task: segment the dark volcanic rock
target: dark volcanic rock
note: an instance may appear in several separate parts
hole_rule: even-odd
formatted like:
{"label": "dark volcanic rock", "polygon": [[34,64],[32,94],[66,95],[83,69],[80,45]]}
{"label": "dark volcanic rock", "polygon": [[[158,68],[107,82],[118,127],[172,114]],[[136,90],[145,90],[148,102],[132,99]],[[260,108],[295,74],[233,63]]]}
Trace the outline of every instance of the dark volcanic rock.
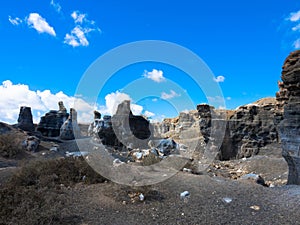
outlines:
{"label": "dark volcanic rock", "polygon": [[66,108],[64,107],[62,102],[60,102],[58,103],[59,107],[59,110],[51,110],[43,116],[41,117],[40,122],[37,127],[37,131],[41,132],[43,136],[50,137],[58,137],[60,134],[60,129],[64,122],[68,119],[69,115],[67,112]]}
{"label": "dark volcanic rock", "polygon": [[279,124],[280,130],[280,136],[282,144],[282,154],[288,164],[289,168],[288,184],[300,184],[300,51],[295,51],[290,54],[285,61],[282,70],[282,74],[281,78],[283,82],[279,84],[280,91],[277,94],[277,98],[281,101],[284,106],[283,121]]}
{"label": "dark volcanic rock", "polygon": [[[94,115],[94,122],[90,124],[88,131],[89,136],[93,136],[100,139],[103,144],[112,146],[119,147],[123,145],[127,146],[138,147],[134,145],[139,145],[139,140],[143,140],[147,139],[151,136],[151,132],[149,126],[149,121],[142,116],[133,115],[130,109],[130,101],[125,101],[118,105],[117,109],[116,114],[111,117],[106,115],[101,120],[101,114],[95,110]],[[142,141],[145,148],[147,146],[147,142]]]}
{"label": "dark volcanic rock", "polygon": [[20,111],[18,119],[18,124],[16,126],[21,129],[25,131],[28,131],[33,132],[35,130],[33,122],[31,109],[30,107],[22,106],[20,107]]}

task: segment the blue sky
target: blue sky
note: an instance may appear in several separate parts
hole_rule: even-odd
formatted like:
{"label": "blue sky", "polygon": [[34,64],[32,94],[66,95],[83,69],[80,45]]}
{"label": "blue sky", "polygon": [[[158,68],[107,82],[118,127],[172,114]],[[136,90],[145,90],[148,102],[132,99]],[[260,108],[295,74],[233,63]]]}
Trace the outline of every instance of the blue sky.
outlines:
{"label": "blue sky", "polygon": [[[126,43],[144,40],[160,40],[175,43],[189,49],[203,59],[215,76],[215,81],[221,88],[227,108],[232,108],[255,101],[261,98],[275,95],[283,61],[290,52],[300,47],[300,1],[292,0],[288,1],[280,0],[227,1],[217,0],[208,1],[194,0],[181,1],[177,0],[128,1],[76,0],[69,1],[61,0],[13,0],[2,2],[0,10],[0,30],[1,34],[0,53],[1,64],[0,73],[0,121],[15,123],[20,105],[28,105],[33,108],[35,120],[51,108],[57,108],[56,100],[64,100],[67,107],[71,107],[78,84],[85,72],[96,59],[110,50]],[[137,113],[145,113],[155,119],[173,116],[179,111],[190,109],[184,98],[186,92],[194,104],[207,102],[207,98],[218,101],[217,96],[206,96],[184,72],[172,66],[157,62],[149,62],[129,66],[114,74],[102,91],[96,106],[86,100],[82,104],[81,120],[91,120],[91,112],[95,107],[105,113],[112,113],[113,103],[130,97]],[[149,84],[139,89],[161,87],[157,89],[157,96],[147,96],[143,99],[134,99],[134,93],[124,93],[127,85],[139,78],[149,79]],[[165,79],[173,81],[181,87],[177,91],[164,83]],[[175,100],[176,108],[170,104],[170,99]],[[101,70],[95,81],[101,78]]]}

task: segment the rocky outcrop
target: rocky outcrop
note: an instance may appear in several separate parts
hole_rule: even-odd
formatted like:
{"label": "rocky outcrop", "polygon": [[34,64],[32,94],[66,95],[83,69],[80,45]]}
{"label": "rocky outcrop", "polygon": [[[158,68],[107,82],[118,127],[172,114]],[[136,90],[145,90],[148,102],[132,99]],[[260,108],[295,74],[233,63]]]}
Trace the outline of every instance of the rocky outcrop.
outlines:
{"label": "rocky outcrop", "polygon": [[63,140],[72,140],[76,138],[80,137],[80,129],[77,122],[77,113],[75,109],[71,108],[69,117],[63,124],[60,129],[60,139]]}
{"label": "rocky outcrop", "polygon": [[300,184],[300,51],[295,51],[290,54],[285,61],[282,70],[282,74],[281,78],[283,82],[279,82],[279,91],[276,95],[278,100],[284,105],[283,120],[279,125],[280,135],[282,146],[282,154],[287,162],[289,167],[288,184]]}
{"label": "rocky outcrop", "polygon": [[251,104],[239,107],[239,108],[233,111],[227,111],[228,120],[224,139],[220,151],[219,160],[227,160],[237,158],[250,157],[259,153],[260,149],[265,146],[269,144],[278,142],[278,133],[277,128],[275,122],[276,112],[275,112],[277,101],[273,98],[265,98]]}
{"label": "rocky outcrop", "polygon": [[[143,140],[149,138],[151,134],[149,126],[149,121],[142,116],[133,115],[130,109],[130,101],[125,101],[118,105],[116,113],[112,117],[107,115],[103,116],[103,119],[101,119],[101,114],[95,110],[94,115],[94,121],[89,125],[88,132],[89,136],[95,137],[95,140],[100,140],[103,144],[111,146],[120,147],[124,145],[127,146],[136,147],[138,146],[134,146],[138,140]],[[147,143],[145,141],[146,145],[147,148]]]}
{"label": "rocky outcrop", "polygon": [[[235,110],[220,110],[206,104],[201,104],[197,106],[197,110],[193,110],[188,113],[180,113],[179,117],[172,119],[166,119],[160,124],[155,124],[155,133],[163,133],[164,137],[170,137],[176,140],[180,139],[180,137],[185,137],[182,139],[192,139],[198,137],[199,141],[196,150],[201,152],[210,141],[212,146],[217,138],[222,138],[219,152],[216,157],[217,159],[224,160],[237,159],[245,157],[250,157],[259,153],[260,149],[271,143],[276,143],[279,141],[276,121],[280,122],[280,118],[276,117],[277,113],[278,104],[275,98],[265,98],[251,104],[242,106]],[[221,132],[221,129],[226,129],[224,134],[219,136],[217,132]],[[214,121],[215,125],[211,126]],[[220,131],[217,130],[219,126]]]}
{"label": "rocky outcrop", "polygon": [[18,122],[16,126],[17,127],[25,131],[33,132],[35,129],[33,122],[31,109],[30,107],[22,106],[21,105],[18,120]]}
{"label": "rocky outcrop", "polygon": [[50,137],[58,137],[60,134],[60,129],[64,122],[68,119],[69,115],[69,114],[66,109],[63,105],[63,102],[59,102],[58,104],[59,106],[59,110],[51,110],[43,116],[41,117],[40,122],[37,127],[37,131],[41,132],[43,136]]}

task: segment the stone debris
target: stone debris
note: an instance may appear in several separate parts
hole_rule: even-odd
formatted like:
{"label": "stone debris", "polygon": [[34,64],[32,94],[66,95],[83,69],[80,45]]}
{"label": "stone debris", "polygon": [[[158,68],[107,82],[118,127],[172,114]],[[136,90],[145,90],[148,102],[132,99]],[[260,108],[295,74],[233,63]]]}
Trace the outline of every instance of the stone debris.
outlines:
{"label": "stone debris", "polygon": [[142,201],[146,200],[145,199],[145,196],[141,193],[139,196],[139,200]]}
{"label": "stone debris", "polygon": [[260,210],[260,207],[256,205],[252,205],[251,207],[250,205],[250,208],[256,211]]}
{"label": "stone debris", "polygon": [[121,160],[117,158],[113,160],[113,166],[116,167],[121,165],[125,163],[121,161]]}
{"label": "stone debris", "polygon": [[248,180],[256,182],[258,184],[260,184],[264,186],[268,186],[265,183],[264,179],[259,175],[252,173],[248,173],[250,174],[246,174],[240,177],[240,179],[244,180]]}
{"label": "stone debris", "polygon": [[191,197],[190,196],[190,192],[189,191],[185,191],[181,193],[180,194],[180,198],[183,199]]}
{"label": "stone debris", "polygon": [[82,151],[72,152],[66,151],[65,155],[68,157],[74,157],[75,158],[83,156],[82,157],[88,156],[88,152]]}
{"label": "stone debris", "polygon": [[40,139],[34,136],[29,136],[23,141],[22,145],[25,149],[26,150],[32,152],[36,152],[38,148],[40,143]]}
{"label": "stone debris", "polygon": [[229,197],[226,197],[222,198],[222,200],[223,202],[228,204],[232,202],[233,200],[233,199]]}

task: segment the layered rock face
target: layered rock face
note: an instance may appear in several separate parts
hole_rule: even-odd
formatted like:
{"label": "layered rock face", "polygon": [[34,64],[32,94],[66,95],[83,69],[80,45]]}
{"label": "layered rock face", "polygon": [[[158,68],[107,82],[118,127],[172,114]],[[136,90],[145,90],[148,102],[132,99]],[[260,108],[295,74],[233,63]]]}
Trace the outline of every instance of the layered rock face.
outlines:
{"label": "layered rock face", "polygon": [[35,130],[32,117],[31,107],[21,106],[20,109],[19,117],[18,118],[18,122],[16,126],[21,129],[25,131],[33,132]]}
{"label": "layered rock face", "polygon": [[[261,148],[269,144],[278,142],[277,120],[281,120],[277,116],[277,101],[273,98],[267,98],[248,105],[242,106],[235,110],[218,110],[206,104],[201,104],[197,106],[197,111],[191,111],[188,113],[181,113],[178,118],[170,119],[166,119],[160,124],[155,124],[155,129],[156,133],[162,132],[164,136],[173,138],[177,141],[180,136],[182,137],[185,130],[189,130],[184,139],[194,138],[198,136],[199,140],[203,137],[204,143],[200,141],[201,144],[198,146],[196,150],[201,152],[207,143],[213,144],[213,141],[222,141],[221,147],[217,156],[217,159],[224,160],[234,159],[252,156],[258,154]],[[212,129],[212,122],[219,123],[214,125],[214,129]],[[225,134],[220,131],[225,128]],[[211,140],[219,138],[223,140]],[[217,135],[219,131],[221,135]]]}
{"label": "layered rock face", "polygon": [[41,117],[40,122],[37,127],[37,131],[41,132],[43,136],[50,137],[58,137],[60,134],[60,129],[64,122],[69,118],[69,114],[63,104],[63,102],[59,102],[58,104],[59,106],[59,110],[51,110],[43,116]]}
{"label": "layered rock face", "polygon": [[300,51],[295,51],[290,54],[285,61],[282,70],[282,74],[281,78],[283,82],[279,82],[279,86],[280,90],[276,95],[278,100],[284,105],[283,121],[281,122],[279,126],[281,142],[282,142],[282,154],[287,162],[289,167],[288,184],[300,184]]}
{"label": "layered rock face", "polygon": [[236,111],[227,111],[228,121],[227,125],[224,139],[220,151],[219,159],[223,160],[227,160],[237,158],[250,157],[259,153],[260,149],[265,146],[269,144],[278,142],[278,134],[277,127],[275,122],[276,114],[276,100],[272,98],[265,98],[267,99],[262,99],[254,103],[239,107]]}

